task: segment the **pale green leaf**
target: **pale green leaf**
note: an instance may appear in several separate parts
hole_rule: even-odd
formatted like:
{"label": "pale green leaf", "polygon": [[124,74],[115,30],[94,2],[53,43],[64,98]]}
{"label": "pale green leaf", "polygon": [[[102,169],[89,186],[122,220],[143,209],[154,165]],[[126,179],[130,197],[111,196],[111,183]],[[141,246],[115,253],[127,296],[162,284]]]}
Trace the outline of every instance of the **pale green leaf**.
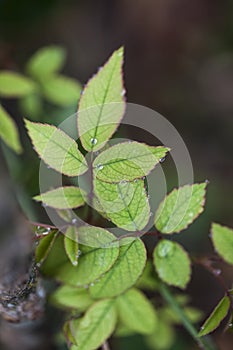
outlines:
{"label": "pale green leaf", "polygon": [[119,241],[117,241],[115,236],[107,230],[102,228],[88,225],[86,225],[77,228],[79,241],[82,245],[85,245],[89,247],[96,248],[108,248],[119,247]]}
{"label": "pale green leaf", "polygon": [[77,187],[73,186],[69,186],[65,187],[61,187],[54,189],[33,197],[33,199],[37,201],[41,201],[48,206],[58,209],[67,209],[76,208],[81,206],[85,204],[84,196],[85,196],[84,192]]}
{"label": "pale green leaf", "polygon": [[146,252],[145,247],[143,243],[140,239],[136,239],[129,244],[121,246],[119,255],[117,260],[110,270],[97,282],[89,289],[92,297],[96,298],[113,297],[118,295],[122,293],[134,285],[142,273],[145,266],[146,260]]}
{"label": "pale green leaf", "polygon": [[39,79],[43,78],[47,78],[50,75],[55,73],[60,70],[63,66],[64,62],[65,62],[66,54],[65,50],[61,47],[53,45],[54,46],[50,46],[44,47],[38,50],[30,59],[27,64],[26,68],[28,73],[34,77]]}
{"label": "pale green leaf", "polygon": [[65,235],[64,236],[64,245],[66,253],[72,265],[77,266],[78,264],[79,250],[78,237],[76,232],[76,228],[74,226],[70,226],[66,231]]}
{"label": "pale green leaf", "polygon": [[120,320],[124,324],[130,329],[138,333],[145,334],[152,334],[156,328],[158,320],[156,312],[153,306],[150,302],[144,295],[144,294],[139,291],[135,289],[131,289],[118,297],[116,301],[117,310]]}
{"label": "pale green leaf", "polygon": [[67,106],[72,105],[77,103],[80,97],[81,87],[80,83],[74,79],[60,75],[55,75],[57,76],[48,77],[50,78],[43,82],[42,89],[44,97],[50,102],[63,107],[63,106]]}
{"label": "pale green leaf", "polygon": [[20,141],[17,127],[15,122],[14,121],[4,108],[0,105],[0,138],[13,150],[18,154],[22,152],[22,147]]}
{"label": "pale green leaf", "polygon": [[158,274],[161,279],[168,284],[179,287],[183,289],[185,288],[190,279],[191,273],[191,269],[190,265],[191,263],[188,255],[181,245],[178,244],[178,243],[163,239],[164,240],[160,240],[155,249],[153,255],[155,267]]}
{"label": "pale green leaf", "polygon": [[93,350],[97,349],[110,337],[114,330],[116,325],[116,320],[115,299],[108,299],[106,300],[102,300],[96,303],[89,309],[81,320],[78,324],[72,320],[70,323],[70,328],[78,346],[73,346],[72,349],[75,350]]}
{"label": "pale green leaf", "polygon": [[116,331],[115,329],[114,336],[117,337],[127,337],[131,336],[135,334],[135,332],[130,329],[123,324],[122,323],[118,323],[117,326]]}
{"label": "pale green leaf", "polygon": [[[73,266],[69,263],[64,264],[58,272],[56,277],[61,281],[74,286],[80,287],[87,286],[93,283],[111,268],[115,262],[119,254],[119,248],[118,246],[103,248],[90,247],[81,245],[80,244],[79,249],[80,249],[78,262],[78,266]],[[100,228],[94,232],[100,235],[106,230]],[[79,228],[78,231],[79,236]]]}
{"label": "pale green leaf", "polygon": [[81,311],[85,311],[93,302],[93,301],[88,293],[87,289],[84,289],[66,285],[60,287],[51,295],[50,300],[53,304],[57,306],[62,308],[66,308],[77,309]]}
{"label": "pale green leaf", "polygon": [[78,149],[77,143],[75,141],[62,131],[51,125],[31,122],[29,120],[25,120],[25,122],[28,132],[33,144],[36,151],[46,164],[52,168],[65,175],[72,176],[77,176],[83,174],[87,169],[87,164],[84,157]]}
{"label": "pale green leaf", "polygon": [[144,180],[135,180],[135,182],[123,182],[116,184],[111,184],[94,179],[94,190],[98,203],[96,206],[98,211],[103,212],[107,218],[111,220],[115,225],[128,231],[140,231],[147,225],[150,215],[150,208],[147,195],[144,186]]}
{"label": "pale green leaf", "polygon": [[215,249],[218,253],[227,263],[232,264],[233,264],[233,229],[214,223],[213,222],[211,230],[212,236],[211,234],[213,244]]}
{"label": "pale green leaf", "polygon": [[9,71],[1,71],[0,74],[0,94],[2,97],[15,98],[24,96],[29,94],[35,91],[36,90],[36,86],[34,82],[30,79],[18,73],[13,72]]}
{"label": "pale green leaf", "polygon": [[175,333],[172,327],[167,323],[160,319],[155,330],[153,334],[148,336],[145,338],[146,342],[151,349],[158,350],[166,350],[170,349],[175,339]]}
{"label": "pale green leaf", "polygon": [[174,190],[168,195],[165,198],[160,204],[155,216],[155,225],[158,230],[163,233],[169,234],[173,233],[178,232],[185,229],[202,213],[205,200],[205,193],[206,183],[200,183],[202,184],[186,185]]}
{"label": "pale green leaf", "polygon": [[138,178],[141,178],[149,174],[150,171],[159,163],[160,159],[164,158],[169,149],[161,146],[157,147],[148,146],[148,145],[134,141],[132,142],[126,142],[115,145],[104,151],[95,159],[93,163],[94,171],[95,176],[100,180],[106,182],[113,183],[117,183],[123,181],[132,181]]}
{"label": "pale green leaf", "polygon": [[224,318],[225,318],[229,310],[231,302],[228,296],[224,296],[220,301],[211,314],[205,322],[201,328],[199,335],[200,337],[210,333],[216,329]]}
{"label": "pale green leaf", "polygon": [[78,126],[80,138],[83,146],[87,151],[95,151],[103,147],[116,130],[123,116],[125,109],[124,92],[122,75],[123,53],[123,48],[118,49],[120,50],[115,51],[107,62],[87,84],[81,96],[78,111]]}

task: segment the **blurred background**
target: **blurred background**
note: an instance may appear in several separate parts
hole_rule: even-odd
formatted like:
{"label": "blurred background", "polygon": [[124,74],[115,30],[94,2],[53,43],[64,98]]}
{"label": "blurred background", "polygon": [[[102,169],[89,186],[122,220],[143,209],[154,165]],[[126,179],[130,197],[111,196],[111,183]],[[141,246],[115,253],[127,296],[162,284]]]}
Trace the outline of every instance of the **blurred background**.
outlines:
{"label": "blurred background", "polygon": [[[125,59],[124,76],[128,102],[140,104],[155,110],[164,116],[175,126],[189,149],[193,164],[196,181],[209,180],[206,210],[199,220],[177,238],[190,251],[199,256],[211,252],[212,248],[208,238],[211,220],[233,228],[232,184],[233,168],[232,158],[233,140],[233,1],[201,0],[103,0],[96,1],[86,0],[42,0],[38,1],[20,0],[0,0],[0,68],[24,73],[25,64],[33,53],[41,47],[54,44],[64,47],[67,52],[67,59],[63,73],[84,84],[106,60],[112,52],[121,45],[125,45]],[[23,188],[27,188],[31,196],[37,194],[38,179],[33,176],[32,166],[28,162],[21,184],[22,176],[14,173],[14,181],[10,180],[8,167],[18,160],[4,148],[0,156],[0,225],[2,240],[6,243],[12,233],[18,230],[19,221],[23,226],[22,214],[15,198]],[[194,267],[193,278],[187,291],[192,295],[192,303],[207,314],[222,296],[223,290],[209,273],[198,267]],[[0,100],[16,120],[22,132],[24,147],[30,147],[23,129],[22,112],[14,99]],[[112,349],[148,349],[140,338],[123,338],[110,344]],[[177,340],[171,349],[195,349],[196,345],[179,328]],[[214,336],[221,350],[231,349],[231,338],[217,330]],[[75,104],[61,110],[61,108],[48,109],[50,121],[57,115],[68,115],[77,108]],[[233,272],[228,268],[220,266],[228,284]],[[6,152],[10,160],[9,165],[3,157]],[[36,157],[28,151],[34,162]],[[54,344],[49,349],[56,348]]]}

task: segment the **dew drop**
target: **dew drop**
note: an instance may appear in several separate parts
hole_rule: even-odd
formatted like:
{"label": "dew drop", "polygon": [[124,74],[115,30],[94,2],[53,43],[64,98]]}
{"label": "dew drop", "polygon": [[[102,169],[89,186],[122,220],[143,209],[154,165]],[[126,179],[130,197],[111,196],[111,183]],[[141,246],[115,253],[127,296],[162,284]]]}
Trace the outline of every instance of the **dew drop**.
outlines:
{"label": "dew drop", "polygon": [[220,270],[222,269],[216,269],[212,272],[214,272],[214,274],[218,276],[219,275],[220,275],[222,271]]}
{"label": "dew drop", "polygon": [[162,163],[165,161],[165,157],[161,158],[160,158],[159,162]]}
{"label": "dew drop", "polygon": [[136,179],[135,178],[134,183],[137,183],[138,181],[138,179]]}
{"label": "dew drop", "polygon": [[207,179],[205,181],[206,184],[209,184],[210,181]]}
{"label": "dew drop", "polygon": [[121,96],[124,96],[126,92],[126,90],[124,88],[121,93]]}
{"label": "dew drop", "polygon": [[98,170],[102,170],[104,167],[102,164],[98,164],[96,167]]}
{"label": "dew drop", "polygon": [[74,224],[78,223],[77,222],[77,219],[75,218],[73,218],[71,222]]}
{"label": "dew drop", "polygon": [[153,213],[151,211],[149,215],[151,218],[153,215]]}
{"label": "dew drop", "polygon": [[95,138],[91,138],[90,141],[92,145],[96,145],[97,143],[97,139]]}
{"label": "dew drop", "polygon": [[78,254],[77,257],[79,258],[80,257],[82,253],[81,250],[78,250]]}
{"label": "dew drop", "polygon": [[158,246],[158,253],[159,257],[163,258],[166,257],[171,256],[173,252],[174,248],[174,246],[172,242],[168,241],[165,242],[161,242],[163,243]]}
{"label": "dew drop", "polygon": [[94,283],[90,283],[90,286],[94,286]]}

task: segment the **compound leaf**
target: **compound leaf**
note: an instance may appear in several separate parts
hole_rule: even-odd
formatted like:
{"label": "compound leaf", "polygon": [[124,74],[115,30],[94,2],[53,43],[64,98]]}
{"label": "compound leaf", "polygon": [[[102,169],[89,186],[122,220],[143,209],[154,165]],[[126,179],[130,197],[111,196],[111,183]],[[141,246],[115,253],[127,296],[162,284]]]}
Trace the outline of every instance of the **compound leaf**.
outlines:
{"label": "compound leaf", "polygon": [[84,148],[88,151],[95,151],[103,147],[118,127],[118,125],[123,116],[125,109],[123,82],[122,75],[123,53],[123,48],[118,49],[120,50],[115,51],[107,62],[87,84],[81,96],[78,111],[78,128],[81,141]]}
{"label": "compound leaf", "polygon": [[160,204],[155,216],[155,225],[158,230],[163,233],[169,234],[182,231],[189,226],[200,214],[203,210],[203,207],[205,199],[205,193],[206,183],[200,183],[202,184],[186,185],[174,190],[169,194],[165,198]]}
{"label": "compound leaf", "polygon": [[37,201],[41,201],[48,206],[58,209],[70,209],[79,207],[85,204],[84,195],[83,191],[78,188],[79,187],[72,186],[68,186],[66,187],[61,187],[54,189],[33,197],[33,199]]}
{"label": "compound leaf", "polygon": [[78,147],[75,141],[62,131],[51,125],[31,122],[29,120],[25,120],[26,127],[35,149],[38,154],[44,161],[47,165],[61,173],[65,175],[72,176],[77,176],[83,174],[87,169],[87,164],[84,157],[78,149]]}
{"label": "compound leaf", "polygon": [[164,158],[169,149],[161,146],[157,147],[148,146],[148,145],[134,141],[132,142],[126,142],[115,145],[104,151],[95,159],[93,163],[94,171],[95,176],[100,180],[105,182],[114,183],[118,183],[122,181],[132,181],[138,178],[141,178],[149,174],[150,171],[159,163],[160,159]]}
{"label": "compound leaf", "polygon": [[154,262],[156,270],[160,278],[165,282],[170,285],[176,286],[184,289],[189,281],[190,280],[191,270],[190,264],[191,264],[188,254],[185,251],[182,246],[175,242],[163,239],[157,245],[153,253]]}
{"label": "compound leaf", "polygon": [[22,152],[22,147],[20,142],[18,130],[15,122],[14,121],[4,108],[0,105],[0,138],[14,151],[18,154]]}
{"label": "compound leaf", "polygon": [[140,239],[135,239],[129,244],[121,246],[118,258],[115,263],[109,271],[97,282],[92,287],[91,285],[89,289],[92,297],[96,298],[113,297],[118,295],[122,293],[134,285],[142,273],[145,266],[146,260],[146,252],[145,247],[143,243]]}
{"label": "compound leaf", "polygon": [[214,247],[218,253],[227,263],[232,264],[233,264],[233,230],[227,227],[214,223],[212,225],[211,231],[212,235],[211,236]]}
{"label": "compound leaf", "polygon": [[138,333],[145,334],[152,334],[155,329],[157,325],[157,315],[155,310],[153,306],[150,302],[144,295],[144,294],[139,291],[135,289],[131,289],[118,297],[116,301],[117,310],[119,317],[121,321],[127,328],[132,330]]}

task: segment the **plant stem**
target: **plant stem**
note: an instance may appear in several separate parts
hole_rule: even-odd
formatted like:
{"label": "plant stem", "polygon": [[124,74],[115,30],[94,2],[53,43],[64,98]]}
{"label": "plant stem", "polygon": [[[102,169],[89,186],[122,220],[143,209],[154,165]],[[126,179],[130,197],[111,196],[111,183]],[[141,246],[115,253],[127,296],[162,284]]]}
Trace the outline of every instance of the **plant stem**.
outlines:
{"label": "plant stem", "polygon": [[209,337],[199,337],[197,331],[185,314],[180,306],[177,302],[167,286],[161,282],[159,284],[159,289],[162,296],[165,299],[172,309],[179,317],[182,322],[183,325],[188,332],[197,343],[201,349],[206,350],[217,350],[216,346],[213,343]]}

